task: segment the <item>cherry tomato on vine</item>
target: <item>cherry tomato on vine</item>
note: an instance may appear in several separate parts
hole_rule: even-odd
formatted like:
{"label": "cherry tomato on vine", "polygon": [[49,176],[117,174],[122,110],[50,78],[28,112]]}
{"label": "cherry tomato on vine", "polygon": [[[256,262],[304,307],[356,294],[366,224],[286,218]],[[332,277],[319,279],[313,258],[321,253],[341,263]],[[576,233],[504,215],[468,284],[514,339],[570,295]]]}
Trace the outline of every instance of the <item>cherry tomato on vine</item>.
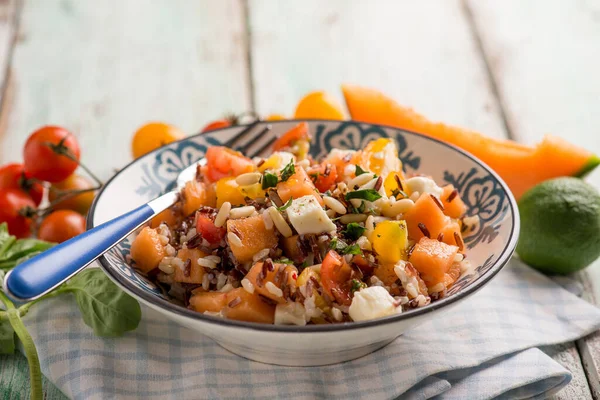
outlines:
{"label": "cherry tomato on vine", "polygon": [[35,178],[53,183],[63,181],[76,170],[79,164],[80,152],[80,148],[77,140],[70,132],[63,128],[55,126],[45,126],[32,133],[28,139],[25,145],[23,154],[25,171]]}
{"label": "cherry tomato on vine", "polygon": [[50,242],[61,243],[78,235],[85,232],[85,218],[80,214],[71,210],[59,210],[51,213],[41,222],[38,232],[38,238],[42,240]]}
{"label": "cherry tomato on vine", "polygon": [[214,130],[228,127],[233,125],[232,120],[230,119],[221,119],[212,122],[208,124],[203,128],[202,127],[201,133],[202,133]]}
{"label": "cherry tomato on vine", "polygon": [[25,172],[23,164],[14,163],[8,164],[0,168],[0,189],[20,189],[28,194],[37,206],[41,202],[43,195],[43,186],[39,183],[31,179],[31,176]]}
{"label": "cherry tomato on vine", "polygon": [[167,144],[183,138],[185,136],[183,132],[172,126],[164,123],[156,122],[152,122],[140,127],[135,133],[131,144],[132,154],[134,158],[138,158],[158,148]]}
{"label": "cherry tomato on vine", "polygon": [[31,232],[30,228],[32,221],[30,217],[26,215],[25,211],[28,209],[33,210],[36,206],[32,199],[24,192],[19,189],[10,188],[0,190],[0,223],[7,222],[9,233],[19,238],[29,237]]}
{"label": "cherry tomato on vine", "polygon": [[[89,189],[93,189],[93,184],[86,178],[77,174],[73,174],[65,180],[52,185],[49,192],[49,201],[52,203],[69,191],[76,191]],[[71,197],[66,197],[61,201],[52,206],[54,210],[60,210],[64,209],[73,210],[83,215],[85,215],[89,209],[95,197],[94,191],[91,190]]]}

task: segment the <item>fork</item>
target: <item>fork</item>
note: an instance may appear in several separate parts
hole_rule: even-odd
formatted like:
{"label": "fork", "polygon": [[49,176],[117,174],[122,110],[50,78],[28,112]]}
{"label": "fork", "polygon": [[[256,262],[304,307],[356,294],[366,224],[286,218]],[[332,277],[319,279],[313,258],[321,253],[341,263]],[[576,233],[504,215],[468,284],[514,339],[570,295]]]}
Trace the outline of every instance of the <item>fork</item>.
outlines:
{"label": "fork", "polygon": [[[153,217],[174,204],[179,198],[179,191],[184,187],[186,183],[194,179],[198,165],[204,165],[206,159],[202,159],[179,172],[177,179],[177,184],[175,189],[135,209],[102,224],[54,247],[35,257],[24,262],[6,274],[3,285],[3,289],[7,295],[16,301],[25,302],[36,299],[51,291],[79,272],[129,235]],[[247,156],[252,157],[264,154],[276,139],[273,135],[262,142],[258,139],[271,129],[271,125],[265,125],[259,130],[255,130],[261,121],[255,121],[247,126],[222,145],[227,147],[239,149],[247,149]]]}

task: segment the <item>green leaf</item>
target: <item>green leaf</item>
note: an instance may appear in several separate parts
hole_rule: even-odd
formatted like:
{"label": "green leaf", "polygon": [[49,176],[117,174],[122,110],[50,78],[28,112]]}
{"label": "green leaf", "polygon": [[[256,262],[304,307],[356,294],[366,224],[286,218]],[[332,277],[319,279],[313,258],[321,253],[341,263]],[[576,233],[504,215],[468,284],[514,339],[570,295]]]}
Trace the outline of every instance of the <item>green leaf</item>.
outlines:
{"label": "green leaf", "polygon": [[368,171],[361,169],[363,168],[358,165],[355,165],[355,175],[358,176],[362,175],[363,174],[368,173]]}
{"label": "green leaf", "polygon": [[263,176],[262,185],[262,189],[265,190],[271,187],[276,187],[278,180],[278,179],[277,175],[266,172]]}
{"label": "green leaf", "polygon": [[35,252],[41,252],[51,248],[55,244],[35,239],[21,239],[14,242],[12,246],[8,248],[2,256],[0,256],[0,262],[16,260]]}
{"label": "green leaf", "polygon": [[361,237],[366,229],[355,222],[352,222],[347,225],[345,230],[342,233],[348,238],[352,240],[356,240]]}
{"label": "green leaf", "polygon": [[[15,333],[7,317],[3,318],[0,318],[0,354],[13,354],[15,350]],[[6,312],[0,311],[0,315],[1,314]]]}
{"label": "green leaf", "polygon": [[277,207],[277,210],[282,211],[284,211],[291,206],[292,202],[292,198],[290,198],[283,206],[279,207]]}
{"label": "green leaf", "polygon": [[347,254],[358,255],[362,254],[362,251],[358,245],[359,244],[354,244],[347,246],[340,250],[340,254]]}
{"label": "green leaf", "polygon": [[286,257],[283,257],[273,261],[274,263],[281,264],[294,264],[292,260],[291,260]]}
{"label": "green leaf", "polygon": [[362,289],[367,287],[367,285],[363,282],[359,280],[355,279],[352,279],[351,284],[351,292],[359,291]]}
{"label": "green leaf", "polygon": [[376,191],[372,189],[364,189],[362,190],[358,190],[349,192],[345,195],[346,200],[356,199],[360,199],[372,202],[377,200],[381,198],[382,196]]}
{"label": "green leaf", "polygon": [[7,223],[3,223],[1,224],[0,225],[0,259],[2,259],[4,254],[12,245],[15,242],[16,238],[8,233],[8,228]]}
{"label": "green leaf", "polygon": [[106,276],[102,270],[94,268],[85,270],[74,277],[60,290],[73,293],[85,323],[93,329],[96,336],[109,337],[121,336],[126,332],[136,329],[141,319],[141,311],[139,303],[133,298],[121,290]]}
{"label": "green leaf", "polygon": [[294,160],[292,159],[283,169],[281,172],[281,181],[285,182],[286,181],[293,175],[295,174],[295,169]]}

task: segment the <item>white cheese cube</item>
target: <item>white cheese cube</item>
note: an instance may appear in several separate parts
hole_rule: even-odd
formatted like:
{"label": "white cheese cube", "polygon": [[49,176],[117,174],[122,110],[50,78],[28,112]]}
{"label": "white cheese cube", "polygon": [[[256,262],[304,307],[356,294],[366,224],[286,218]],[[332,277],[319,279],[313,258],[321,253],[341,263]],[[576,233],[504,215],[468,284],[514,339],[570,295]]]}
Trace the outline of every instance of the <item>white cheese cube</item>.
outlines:
{"label": "white cheese cube", "polygon": [[336,230],[336,225],[332,222],[314,196],[309,195],[293,200],[291,205],[287,208],[286,212],[290,222],[299,234],[317,234]]}
{"label": "white cheese cube", "polygon": [[374,319],[396,314],[401,312],[401,307],[395,305],[395,300],[388,292],[386,289],[380,286],[371,286],[363,289],[355,293],[349,308],[349,314],[353,321],[362,321]]}
{"label": "white cheese cube", "polygon": [[297,325],[302,326],[306,325],[306,320],[305,309],[303,305],[299,303],[293,302],[289,302],[291,303],[279,304],[276,306],[274,318],[274,325]]}
{"label": "white cheese cube", "polygon": [[409,179],[405,182],[409,192],[412,193],[417,192],[421,194],[426,193],[431,194],[439,198],[443,195],[443,189],[437,185],[433,179],[426,177],[422,177],[414,177]]}

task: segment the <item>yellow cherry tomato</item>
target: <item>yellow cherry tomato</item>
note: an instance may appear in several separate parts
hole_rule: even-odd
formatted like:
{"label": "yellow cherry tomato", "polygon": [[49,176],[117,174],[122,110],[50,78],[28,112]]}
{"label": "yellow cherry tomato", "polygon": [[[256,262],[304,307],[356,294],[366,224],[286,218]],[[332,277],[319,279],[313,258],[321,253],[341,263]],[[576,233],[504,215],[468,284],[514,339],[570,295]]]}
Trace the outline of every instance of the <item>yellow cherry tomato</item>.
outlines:
{"label": "yellow cherry tomato", "polygon": [[334,97],[322,91],[318,91],[314,92],[311,92],[300,100],[295,111],[294,118],[299,119],[322,119],[343,120],[344,118],[343,108]]}
{"label": "yellow cherry tomato", "polygon": [[136,131],[133,137],[131,146],[133,158],[138,158],[162,146],[177,140],[181,139],[186,135],[178,129],[168,124],[156,122],[152,122],[143,126]]}
{"label": "yellow cherry tomato", "polygon": [[371,236],[371,240],[374,249],[378,256],[379,263],[395,263],[406,257],[406,251],[408,244],[408,235],[406,221],[402,220],[400,221],[383,221],[377,224]]}

